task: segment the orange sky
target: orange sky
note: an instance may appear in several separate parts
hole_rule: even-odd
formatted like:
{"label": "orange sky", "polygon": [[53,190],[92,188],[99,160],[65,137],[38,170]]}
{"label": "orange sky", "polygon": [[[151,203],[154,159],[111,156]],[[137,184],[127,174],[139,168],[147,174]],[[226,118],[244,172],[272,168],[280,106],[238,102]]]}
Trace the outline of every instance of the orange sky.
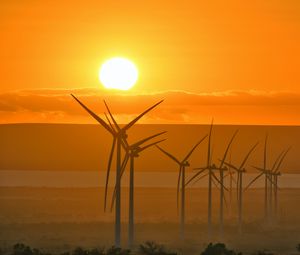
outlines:
{"label": "orange sky", "polygon": [[[105,59],[114,56],[125,56],[136,62],[140,72],[139,82],[131,92],[125,95],[130,97],[124,103],[127,112],[121,114],[124,120],[131,114],[135,114],[128,105],[132,95],[158,93],[166,99],[166,104],[152,121],[161,122],[189,123],[208,122],[213,115],[221,123],[260,124],[300,124],[299,112],[300,76],[299,68],[300,56],[300,2],[295,0],[225,1],[194,1],[156,0],[148,1],[132,0],[102,1],[98,0],[70,1],[46,0],[42,1],[30,0],[0,1],[0,75],[1,79],[0,96],[0,112],[1,122],[87,122],[82,112],[67,111],[63,106],[60,110],[52,100],[61,100],[66,97],[70,90],[79,89],[78,95],[86,94],[86,89],[101,97],[112,98],[107,91],[94,92],[101,86],[98,80],[98,68]],[[187,93],[192,93],[200,98],[207,97],[205,105],[196,100],[191,107]],[[222,93],[222,106],[214,100],[215,92]],[[236,96],[232,107],[231,98],[223,99],[233,91]],[[267,103],[260,102],[265,96],[277,99]],[[240,93],[247,95],[246,104],[239,97]],[[157,98],[148,97],[150,105]],[[31,97],[39,97],[38,105]],[[175,96],[170,91],[182,91]],[[91,105],[102,112],[103,108]],[[24,89],[30,90],[24,97]],[[257,95],[262,96],[257,104]],[[92,98],[85,98],[90,103]]]}

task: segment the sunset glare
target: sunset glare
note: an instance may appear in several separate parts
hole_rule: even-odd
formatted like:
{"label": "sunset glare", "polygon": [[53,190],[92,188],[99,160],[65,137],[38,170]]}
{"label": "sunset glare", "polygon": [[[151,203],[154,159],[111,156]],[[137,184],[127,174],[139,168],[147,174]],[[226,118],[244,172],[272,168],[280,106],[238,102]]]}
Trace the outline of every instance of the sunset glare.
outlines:
{"label": "sunset glare", "polygon": [[138,76],[138,71],[135,65],[129,60],[124,58],[116,57],[107,61],[101,66],[99,74],[99,78],[101,82],[104,86],[105,87],[109,89],[128,90],[134,86],[137,80]]}

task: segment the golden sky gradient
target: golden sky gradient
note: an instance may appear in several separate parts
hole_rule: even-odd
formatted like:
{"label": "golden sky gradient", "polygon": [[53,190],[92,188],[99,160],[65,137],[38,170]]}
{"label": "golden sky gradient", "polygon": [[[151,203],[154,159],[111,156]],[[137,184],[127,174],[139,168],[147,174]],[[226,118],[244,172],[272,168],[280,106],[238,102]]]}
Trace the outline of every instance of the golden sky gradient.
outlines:
{"label": "golden sky gradient", "polygon": [[[92,122],[68,96],[69,92],[76,90],[91,107],[102,113],[104,108],[97,105],[95,96],[108,99],[116,109],[121,108],[125,112],[118,112],[120,120],[124,121],[158,99],[166,98],[165,104],[153,115],[149,116],[148,122],[177,123],[191,123],[208,122],[214,116],[219,123],[249,124],[275,124],[300,125],[300,74],[299,70],[300,54],[300,2],[296,0],[222,1],[184,1],[168,0],[160,1],[120,0],[114,1],[78,0],[70,1],[46,0],[42,1],[30,0],[0,0],[0,75],[1,79],[0,96],[0,115],[2,123],[11,122]],[[138,83],[131,91],[119,97],[123,98],[123,107],[116,101],[117,94],[103,91],[98,80],[98,69],[103,61],[114,56],[124,56],[134,61],[139,68],[140,76]],[[140,107],[134,107],[132,101],[139,102],[147,95]]]}

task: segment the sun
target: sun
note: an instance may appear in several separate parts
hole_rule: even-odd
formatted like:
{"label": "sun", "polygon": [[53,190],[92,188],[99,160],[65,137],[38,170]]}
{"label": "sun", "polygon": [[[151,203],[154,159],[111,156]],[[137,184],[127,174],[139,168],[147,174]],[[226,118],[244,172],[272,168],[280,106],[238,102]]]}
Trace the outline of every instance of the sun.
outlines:
{"label": "sun", "polygon": [[99,74],[99,80],[105,87],[109,89],[128,90],[134,86],[137,81],[138,77],[138,70],[133,62],[125,58],[118,57],[114,57],[104,62],[100,69]]}

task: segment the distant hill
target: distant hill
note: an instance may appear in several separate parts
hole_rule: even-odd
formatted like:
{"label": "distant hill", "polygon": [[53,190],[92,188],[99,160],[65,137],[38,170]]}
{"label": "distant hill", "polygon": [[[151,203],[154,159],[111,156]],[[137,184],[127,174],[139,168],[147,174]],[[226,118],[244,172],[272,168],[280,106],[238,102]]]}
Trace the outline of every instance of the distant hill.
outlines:
{"label": "distant hill", "polygon": [[[7,124],[0,126],[0,170],[25,170],[72,171],[105,171],[112,138],[100,125],[62,124]],[[213,134],[213,151],[214,159],[217,163],[228,141],[235,130],[240,129],[232,148],[232,162],[238,162],[253,144],[260,140],[260,145],[249,161],[249,165],[262,165],[262,155],[263,143],[265,134],[269,133],[269,148],[268,155],[272,165],[274,159],[282,149],[293,146],[283,165],[285,172],[294,173],[300,173],[300,162],[299,158],[300,146],[300,126],[228,126],[219,125],[214,127]],[[196,142],[208,132],[209,126],[205,125],[135,125],[128,133],[130,142],[161,131],[169,131],[164,137],[168,139],[161,145],[179,158],[183,158]],[[154,147],[143,153],[136,161],[137,171],[177,171],[177,165],[163,155]],[[205,141],[194,154],[191,160],[191,167],[201,166],[205,163],[207,142]],[[249,171],[256,171],[249,167]]]}

